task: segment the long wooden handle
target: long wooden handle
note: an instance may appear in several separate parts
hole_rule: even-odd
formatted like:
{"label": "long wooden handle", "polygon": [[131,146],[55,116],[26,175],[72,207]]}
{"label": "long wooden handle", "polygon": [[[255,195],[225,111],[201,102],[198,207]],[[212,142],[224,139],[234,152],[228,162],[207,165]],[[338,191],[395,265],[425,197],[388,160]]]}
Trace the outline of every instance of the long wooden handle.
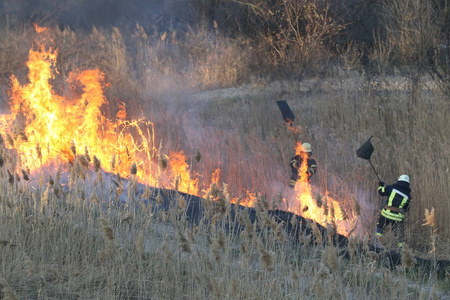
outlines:
{"label": "long wooden handle", "polygon": [[368,159],[369,162],[377,177],[380,182],[381,180],[379,176],[372,163],[370,159]]}

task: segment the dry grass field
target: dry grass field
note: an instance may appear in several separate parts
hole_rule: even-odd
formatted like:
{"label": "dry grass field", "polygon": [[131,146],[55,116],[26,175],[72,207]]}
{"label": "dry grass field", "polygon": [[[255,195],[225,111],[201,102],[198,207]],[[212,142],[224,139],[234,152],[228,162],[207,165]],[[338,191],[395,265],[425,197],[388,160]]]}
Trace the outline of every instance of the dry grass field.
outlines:
{"label": "dry grass field", "polygon": [[[447,275],[434,272],[432,267],[415,266],[415,251],[406,245],[401,251],[401,265],[391,267],[383,254],[370,251],[367,238],[360,240],[353,235],[346,244],[339,247],[327,242],[328,238],[318,230],[316,223],[310,223],[311,233],[298,232],[295,237],[284,232],[284,226],[268,216],[267,211],[257,209],[258,220],[252,224],[246,210],[235,211],[230,204],[230,195],[224,190],[218,190],[204,199],[204,217],[196,224],[186,221],[187,198],[180,197],[177,192],[167,192],[173,204],[169,210],[153,210],[151,205],[144,205],[142,201],[150,196],[154,203],[161,202],[162,194],[133,194],[133,179],[118,187],[111,178],[91,173],[88,180],[83,173],[74,173],[69,187],[67,179],[57,173],[48,181],[48,174],[42,174],[33,185],[25,181],[10,181],[4,172],[1,181],[1,259],[2,295],[4,299],[269,299],[277,298],[286,299],[377,299],[381,296],[405,299],[445,299],[449,284]],[[128,200],[128,205],[116,205],[121,197]],[[239,223],[229,218],[235,212]],[[217,200],[222,205],[209,205]]]}
{"label": "dry grass field", "polygon": [[[0,283],[2,299],[403,299],[450,299],[450,269],[438,269],[438,260],[450,261],[450,200],[449,83],[440,63],[431,69],[412,64],[427,45],[414,43],[423,29],[438,36],[425,21],[419,29],[404,22],[389,23],[394,30],[384,38],[375,34],[373,47],[365,51],[352,44],[332,51],[324,45],[346,27],[337,21],[321,27],[321,13],[327,12],[311,5],[306,14],[312,25],[304,36],[283,31],[257,44],[247,36],[227,37],[202,26],[185,32],[150,32],[138,25],[130,31],[113,27],[79,31],[50,25],[46,29],[28,24],[1,26],[0,33]],[[406,216],[405,247],[373,251],[375,224],[384,200],[377,195],[377,179],[369,163],[356,156],[356,151],[371,135],[375,150],[371,160],[383,181],[393,183],[402,173],[410,174],[413,202]],[[327,221],[325,233],[317,230],[316,220],[308,221],[308,232],[286,232],[286,226],[269,215],[268,209],[290,209],[298,191],[289,189],[289,162],[299,141],[312,143],[319,172],[312,178],[313,200]],[[200,196],[205,210],[199,222],[188,221],[189,200],[181,192]],[[350,219],[353,228],[346,228],[347,244],[338,246],[330,242],[339,218]],[[286,100],[296,117],[293,131],[285,124],[275,101]],[[42,106],[48,117],[40,120],[41,107],[28,100],[29,91],[44,91],[49,103]],[[101,93],[88,89],[83,74],[98,76]],[[35,145],[35,138],[47,124],[68,125],[63,131],[49,125],[47,136]],[[391,267],[385,255],[391,250],[400,252],[401,264]],[[246,209],[236,210],[238,202],[256,209],[257,220],[251,223]],[[398,0],[384,6],[394,15],[405,9]],[[29,65],[33,53],[45,63],[34,69]],[[169,209],[158,209],[163,197],[171,201]],[[102,132],[91,140],[80,139],[89,132]],[[141,184],[164,189],[164,195],[153,192]],[[94,130],[83,121],[98,121]],[[57,140],[64,144],[52,155]],[[103,100],[93,109],[94,96]],[[75,116],[77,100],[83,111]],[[270,18],[261,11],[258,18]],[[67,106],[55,109],[57,102]],[[292,48],[303,51],[293,55]],[[79,120],[83,127],[73,128]]]}

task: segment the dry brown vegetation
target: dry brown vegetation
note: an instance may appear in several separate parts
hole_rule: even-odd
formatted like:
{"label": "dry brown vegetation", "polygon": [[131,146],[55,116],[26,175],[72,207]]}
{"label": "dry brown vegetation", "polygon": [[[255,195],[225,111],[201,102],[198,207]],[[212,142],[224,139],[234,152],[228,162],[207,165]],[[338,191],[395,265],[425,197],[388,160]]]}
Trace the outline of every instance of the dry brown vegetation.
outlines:
{"label": "dry brown vegetation", "polygon": [[[403,249],[401,265],[391,269],[384,255],[370,251],[366,239],[359,241],[354,237],[349,240],[348,245],[339,248],[325,241],[326,237],[311,223],[311,234],[296,233],[290,236],[265,210],[258,209],[258,219],[253,225],[246,210],[235,211],[225,190],[217,190],[225,205],[208,205],[213,199],[205,198],[205,216],[196,224],[186,222],[187,206],[174,191],[166,193],[177,204],[167,211],[152,209],[153,205],[145,205],[136,194],[136,205],[117,206],[116,195],[130,198],[131,181],[120,190],[109,178],[99,178],[92,174],[89,182],[79,173],[68,189],[64,179],[55,174],[50,177],[41,173],[40,183],[31,187],[27,181],[8,180],[7,175],[1,178],[0,224],[2,229],[0,242],[1,254],[1,282],[3,299],[175,299],[294,299],[302,298],[309,299],[377,299],[381,296],[405,299],[439,299],[448,283],[448,278],[438,278],[432,271],[428,277],[417,266],[413,253],[407,246]],[[230,217],[233,213],[237,214],[238,225]],[[236,225],[238,230],[225,230]],[[157,201],[160,194],[150,196]],[[299,243],[293,244],[291,239],[298,239]],[[314,240],[320,244],[310,244]]]}
{"label": "dry brown vegetation", "polygon": [[[272,14],[270,8],[256,1],[233,1],[242,5],[257,31],[246,29],[245,34],[226,35],[221,31],[223,23],[192,27],[185,32],[149,31],[138,25],[131,31],[124,32],[117,28],[94,28],[87,32],[52,26],[53,46],[59,49],[57,68],[60,74],[54,81],[55,90],[64,93],[68,72],[76,69],[99,68],[112,86],[104,91],[110,102],[110,115],[115,115],[120,102],[126,102],[128,113],[136,117],[144,116],[154,122],[159,140],[164,139],[164,152],[185,150],[194,173],[211,174],[218,166],[229,193],[239,196],[244,188],[262,193],[271,201],[286,191],[289,175],[288,162],[294,152],[296,139],[311,142],[320,167],[314,184],[336,196],[349,214],[355,214],[353,203],[359,203],[361,223],[360,241],[351,240],[344,250],[331,245],[310,246],[304,241],[318,237],[300,237],[304,244],[294,246],[289,239],[281,239],[276,230],[255,230],[265,225],[246,226],[242,233],[226,233],[223,225],[229,212],[225,211],[214,224],[206,217],[197,228],[183,220],[183,207],[164,212],[153,212],[136,200],[138,209],[112,207],[117,190],[111,183],[80,175],[63,193],[58,181],[49,181],[49,173],[33,174],[31,182],[16,179],[4,166],[1,170],[0,209],[0,257],[2,294],[5,299],[122,299],[126,298],[247,299],[303,298],[308,299],[377,299],[381,297],[405,299],[436,299],[449,289],[449,272],[440,277],[414,267],[406,247],[404,265],[395,269],[388,269],[378,255],[364,247],[355,252],[355,244],[373,237],[378,210],[383,203],[376,195],[377,180],[368,163],[356,157],[356,149],[371,135],[376,149],[372,159],[383,180],[392,183],[403,173],[411,175],[413,202],[406,220],[406,242],[416,255],[429,259],[449,259],[450,231],[449,170],[450,166],[449,87],[448,5],[446,1],[384,1],[382,27],[372,33],[373,42],[370,46],[341,40],[348,22],[318,0],[306,8],[297,1],[273,1],[278,14]],[[12,73],[25,83],[27,71],[25,61],[36,34],[30,24],[5,26],[0,29],[0,93],[2,110],[7,110],[9,77]],[[294,137],[285,127],[274,101],[287,100],[296,115],[300,133]],[[194,1],[218,10],[221,1]],[[341,253],[346,250],[354,254],[349,262]],[[2,148],[2,160],[8,166],[8,157]]]}

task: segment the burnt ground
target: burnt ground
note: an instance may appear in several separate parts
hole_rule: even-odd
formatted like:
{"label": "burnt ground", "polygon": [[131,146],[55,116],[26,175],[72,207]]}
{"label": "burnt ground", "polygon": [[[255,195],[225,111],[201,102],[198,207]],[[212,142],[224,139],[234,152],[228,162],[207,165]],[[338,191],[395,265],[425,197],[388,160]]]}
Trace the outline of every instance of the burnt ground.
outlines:
{"label": "burnt ground", "polygon": [[[147,205],[151,205],[154,211],[163,210],[168,210],[176,205],[175,195],[181,195],[186,201],[186,220],[194,224],[198,224],[205,216],[205,204],[207,200],[209,205],[219,206],[219,203],[188,194],[171,190],[156,188],[150,188],[151,192],[149,199],[143,199]],[[267,210],[269,217],[274,219],[278,224],[282,223],[285,231],[291,242],[301,247],[303,243],[302,236],[312,234],[311,221],[293,213],[280,210]],[[253,224],[258,218],[258,214],[256,209],[251,207],[245,207],[241,205],[229,204],[231,206],[229,220],[226,226],[226,230],[231,231],[243,230],[245,224],[240,224],[237,215],[237,211],[247,212],[249,219]],[[416,257],[416,267],[427,272],[436,272],[437,275],[443,277],[450,269],[450,261],[446,260],[433,260]],[[368,245],[370,251],[377,253],[380,261],[389,267],[394,268],[402,264],[402,256],[401,251],[389,251],[373,245]],[[317,223],[317,226],[323,237],[327,237],[327,239],[323,239],[323,243],[330,242],[341,249],[341,256],[350,260],[350,254],[348,250],[348,245],[349,239],[345,236],[336,233],[329,237],[326,228]],[[364,252],[361,242],[357,247],[355,254],[361,256]],[[137,194],[142,194],[146,186],[140,185],[137,189]],[[157,203],[156,198],[160,192],[162,198]],[[316,243],[312,238],[310,244]],[[220,207],[216,209],[220,210]]]}
{"label": "burnt ground", "polygon": [[[229,232],[237,232],[245,229],[245,224],[241,224],[238,212],[247,214],[251,224],[258,220],[258,210],[254,208],[228,203],[229,207],[223,208],[223,203],[207,200],[200,197],[172,190],[152,187],[148,186],[151,195],[145,199],[141,199],[147,186],[137,182],[136,187],[135,196],[141,200],[143,205],[148,205],[154,213],[161,211],[167,211],[177,206],[177,200],[179,196],[183,197],[185,201],[185,213],[182,217],[194,226],[202,222],[211,217],[207,215],[207,205],[209,210],[213,210],[219,213],[225,211],[230,212],[225,225],[225,230]],[[293,213],[281,210],[274,210],[266,209],[268,216],[279,224],[283,223],[283,228],[290,242],[300,247],[304,245],[304,241],[303,237],[314,233],[311,225],[311,221]],[[433,260],[415,256],[416,267],[422,271],[430,274],[434,272],[440,277],[444,278],[450,271],[450,260]],[[349,250],[349,240],[346,236],[336,233],[329,235],[327,229],[316,222],[317,227],[321,233],[322,237],[322,244],[331,243],[335,246],[341,248],[340,255],[347,260],[351,258]],[[384,249],[369,243],[369,250],[378,254],[378,260],[387,267],[394,268],[402,264],[402,252]],[[116,175],[109,173],[103,173],[103,177],[108,185],[118,185],[117,181],[122,181],[123,186],[129,187],[130,183],[127,179],[121,178]],[[119,196],[115,205],[119,208],[125,206],[130,206],[126,187]],[[355,255],[362,255],[367,251],[363,249],[362,242],[356,246]],[[63,188],[67,188],[67,177],[63,176],[62,184]],[[309,239],[311,245],[318,245],[314,239]],[[157,198],[158,194],[162,195],[158,202]],[[96,175],[91,174],[92,178]]]}

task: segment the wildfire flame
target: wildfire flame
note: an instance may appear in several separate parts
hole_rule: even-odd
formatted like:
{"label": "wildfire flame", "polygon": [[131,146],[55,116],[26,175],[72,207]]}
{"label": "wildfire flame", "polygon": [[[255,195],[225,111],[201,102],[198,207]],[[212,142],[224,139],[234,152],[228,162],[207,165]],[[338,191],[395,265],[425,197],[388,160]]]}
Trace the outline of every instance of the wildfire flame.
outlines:
{"label": "wildfire flame", "polygon": [[349,220],[345,212],[343,211],[339,202],[328,195],[323,196],[322,194],[318,193],[314,197],[312,186],[308,181],[307,170],[308,169],[307,160],[308,155],[304,150],[300,141],[298,141],[296,147],[296,154],[301,156],[302,162],[299,171],[299,178],[294,188],[295,194],[293,203],[290,203],[287,210],[309,219],[311,219],[325,227],[330,224],[335,228],[337,232],[343,235],[347,235],[354,225],[354,220]]}
{"label": "wildfire flame", "polygon": [[[58,51],[51,48],[46,49],[42,41],[37,41],[37,45],[29,51],[29,57],[27,64],[29,71],[27,84],[21,84],[16,76],[11,75],[10,113],[0,116],[0,134],[9,141],[8,149],[14,149],[19,166],[33,172],[45,166],[49,166],[61,161],[75,163],[79,160],[89,160],[92,155],[102,163],[101,168],[107,172],[113,172],[125,176],[129,175],[130,168],[134,162],[139,170],[138,177],[142,183],[158,186],[163,184],[165,188],[176,188],[180,191],[194,194],[198,194],[198,179],[192,179],[183,152],[169,154],[167,161],[167,170],[159,165],[156,158],[159,152],[155,147],[153,123],[142,119],[127,120],[125,104],[121,103],[114,120],[107,119],[102,112],[102,108],[108,105],[103,92],[104,74],[98,69],[71,72],[67,80],[67,86],[80,88],[81,92],[71,97],[57,94],[50,83],[58,72],[55,67]],[[35,26],[38,33],[44,36],[47,32],[45,28]]]}
{"label": "wildfire flame", "polygon": [[[128,119],[124,102],[118,105],[118,111],[114,118],[109,119],[102,113],[108,104],[103,92],[105,76],[99,69],[70,72],[67,81],[67,87],[76,87],[65,95],[58,95],[51,84],[57,73],[55,66],[58,54],[57,49],[46,48],[44,37],[29,52],[27,66],[29,70],[28,83],[22,85],[16,76],[11,75],[10,113],[0,115],[0,155],[13,157],[14,169],[22,168],[32,173],[44,167],[53,167],[62,162],[69,162],[75,166],[84,165],[92,160],[106,172],[117,173],[125,177],[131,173],[142,183],[158,187],[174,189],[195,195],[200,195],[198,178],[191,171],[183,151],[164,154],[155,145],[155,129],[152,122],[141,119]],[[303,161],[299,170],[299,179],[295,187],[294,200],[287,204],[286,210],[314,220],[324,226],[331,223],[336,226],[337,232],[346,235],[352,223],[345,218],[338,202],[328,196],[313,197],[312,189],[307,179],[306,153],[302,150],[300,141],[296,148],[296,153],[300,155]],[[252,207],[257,200],[256,193],[246,190],[241,198],[231,201]],[[211,175],[211,185],[219,186],[220,172],[219,167]],[[35,26],[37,33],[45,37],[48,33],[46,28]],[[4,141],[2,137],[6,137],[8,145]]]}

